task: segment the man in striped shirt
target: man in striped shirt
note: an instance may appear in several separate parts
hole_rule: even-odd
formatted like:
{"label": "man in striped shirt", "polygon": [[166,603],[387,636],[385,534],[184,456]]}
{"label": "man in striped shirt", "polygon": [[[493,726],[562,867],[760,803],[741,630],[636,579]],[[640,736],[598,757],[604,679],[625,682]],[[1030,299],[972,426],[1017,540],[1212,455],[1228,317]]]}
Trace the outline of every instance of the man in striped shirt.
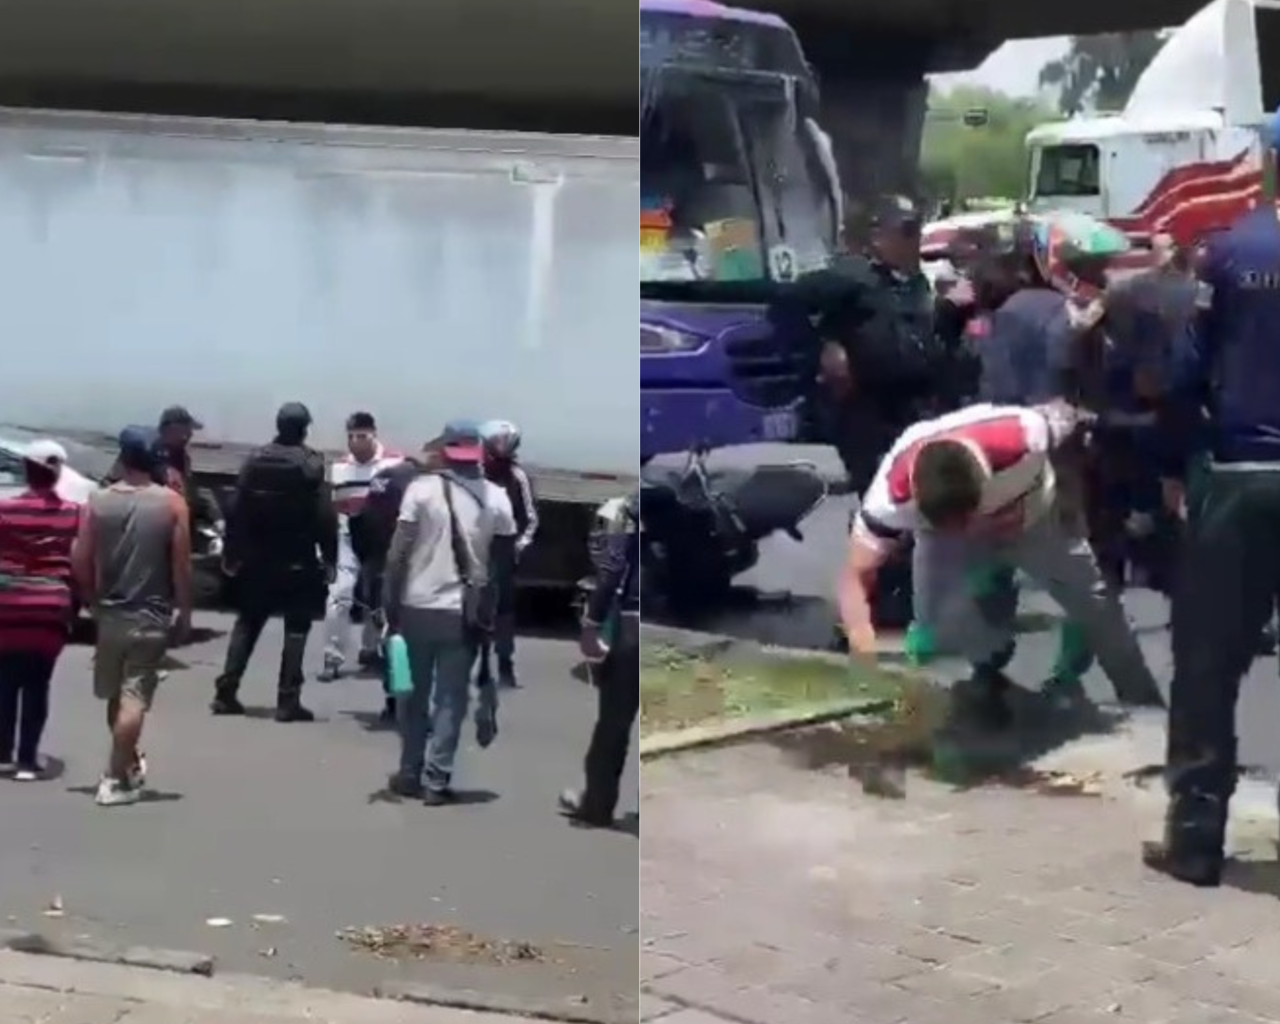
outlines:
{"label": "man in striped shirt", "polygon": [[[324,661],[319,681],[332,682],[341,676],[350,640],[352,610],[358,599],[363,576],[368,577],[352,545],[352,523],[361,513],[372,480],[377,473],[401,461],[404,456],[387,450],[378,439],[375,419],[369,412],[354,412],[347,420],[348,455],[332,465],[330,472],[333,502],[339,518],[338,561],[335,577],[329,589],[324,628],[325,638]],[[373,667],[378,659],[379,631],[369,608],[373,602],[364,600],[359,660],[362,667]]]}
{"label": "man in striped shirt", "polygon": [[[874,655],[876,643],[867,596],[868,585],[901,541],[913,536],[914,619],[938,651],[958,650],[976,667],[986,666],[1011,643],[1017,599],[988,601],[978,578],[997,569],[1019,569],[1040,582],[1080,629],[1123,702],[1162,706],[1163,700],[1115,593],[1106,586],[1088,541],[1063,529],[1050,454],[1071,439],[1079,423],[1070,407],[1058,403],[1033,408],[980,404],[914,425],[893,445],[868,489],[854,523],[848,559],[840,581],[839,604],[851,651]],[[976,672],[978,710],[993,724],[1007,724],[1009,679],[998,671]]]}
{"label": "man in striped shirt", "polygon": [[21,495],[0,501],[0,772],[25,782],[40,778],[39,745],[48,715],[50,686],[57,660],[68,639],[74,607],[71,585],[71,552],[79,524],[80,506],[59,496],[56,485],[67,457],[63,447],[50,439],[32,442],[23,454],[27,488]]}

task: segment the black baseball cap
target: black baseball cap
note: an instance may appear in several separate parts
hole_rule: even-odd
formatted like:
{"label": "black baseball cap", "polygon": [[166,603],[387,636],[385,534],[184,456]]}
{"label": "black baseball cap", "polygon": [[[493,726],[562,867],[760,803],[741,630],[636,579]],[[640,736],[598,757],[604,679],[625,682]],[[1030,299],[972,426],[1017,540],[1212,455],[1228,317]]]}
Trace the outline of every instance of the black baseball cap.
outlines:
{"label": "black baseball cap", "polygon": [[298,402],[286,402],[279,408],[276,418],[277,428],[282,430],[289,428],[305,428],[310,426],[312,422],[312,416],[305,404]]}
{"label": "black baseball cap", "polygon": [[174,405],[164,409],[160,415],[159,424],[160,429],[171,426],[186,426],[194,430],[203,430],[203,425],[186,407],[179,405]]}
{"label": "black baseball cap", "polygon": [[901,195],[892,195],[880,198],[872,212],[871,222],[873,227],[884,229],[918,233],[923,223],[923,216],[918,206],[908,197]]}

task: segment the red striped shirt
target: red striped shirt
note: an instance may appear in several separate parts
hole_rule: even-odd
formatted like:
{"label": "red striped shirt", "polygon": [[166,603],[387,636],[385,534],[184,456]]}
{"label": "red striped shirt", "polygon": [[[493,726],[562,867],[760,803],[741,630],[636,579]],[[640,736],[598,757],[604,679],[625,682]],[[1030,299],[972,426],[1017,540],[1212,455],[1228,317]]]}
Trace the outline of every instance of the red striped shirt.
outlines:
{"label": "red striped shirt", "polygon": [[960,441],[978,455],[985,477],[980,505],[971,527],[975,532],[999,535],[1019,529],[1045,512],[1051,504],[1053,480],[1048,460],[1054,429],[1044,412],[1018,407],[979,404],[922,422],[907,430],[889,450],[862,501],[855,527],[861,540],[872,546],[927,527],[917,509],[913,476],[916,459],[924,445],[941,440]]}
{"label": "red striped shirt", "polygon": [[0,650],[33,650],[56,655],[66,642],[72,613],[71,554],[79,523],[80,505],[64,500],[52,491],[28,491],[16,497],[0,501]]}

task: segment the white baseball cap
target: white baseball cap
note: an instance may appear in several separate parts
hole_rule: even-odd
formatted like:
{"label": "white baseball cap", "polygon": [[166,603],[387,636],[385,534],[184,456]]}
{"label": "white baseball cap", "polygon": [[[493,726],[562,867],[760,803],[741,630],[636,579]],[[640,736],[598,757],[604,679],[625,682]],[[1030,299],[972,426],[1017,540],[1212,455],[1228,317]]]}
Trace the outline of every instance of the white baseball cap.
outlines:
{"label": "white baseball cap", "polygon": [[65,464],[68,460],[67,452],[62,445],[51,439],[39,439],[26,445],[21,452],[22,458],[30,462],[48,467],[56,467]]}

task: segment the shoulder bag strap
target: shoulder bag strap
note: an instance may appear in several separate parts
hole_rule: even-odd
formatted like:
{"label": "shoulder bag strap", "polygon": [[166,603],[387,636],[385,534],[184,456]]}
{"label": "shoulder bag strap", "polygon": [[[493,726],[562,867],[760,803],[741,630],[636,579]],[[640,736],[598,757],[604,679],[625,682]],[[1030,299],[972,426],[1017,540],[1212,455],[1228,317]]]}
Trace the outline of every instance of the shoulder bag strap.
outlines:
{"label": "shoulder bag strap", "polygon": [[470,550],[463,537],[455,509],[450,481],[441,475],[440,480],[449,514],[451,542],[456,569],[463,586],[470,586],[474,580],[473,564]]}

